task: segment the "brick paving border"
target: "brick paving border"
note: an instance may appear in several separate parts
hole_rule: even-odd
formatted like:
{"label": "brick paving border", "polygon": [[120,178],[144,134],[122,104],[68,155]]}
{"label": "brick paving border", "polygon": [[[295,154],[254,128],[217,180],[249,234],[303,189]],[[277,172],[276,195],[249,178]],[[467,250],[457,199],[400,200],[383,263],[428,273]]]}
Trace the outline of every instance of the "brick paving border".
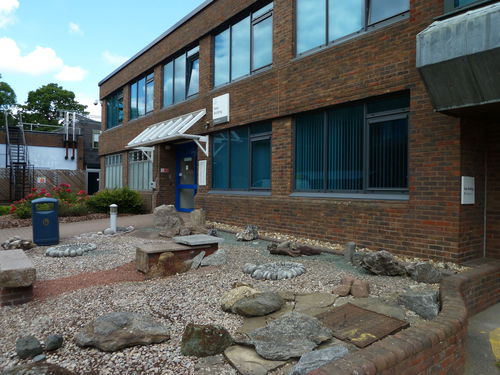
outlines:
{"label": "brick paving border", "polygon": [[465,353],[465,339],[467,335],[468,318],[493,305],[500,302],[500,260],[483,259],[474,263],[474,268],[464,273],[448,277],[441,282],[440,290],[442,309],[438,316],[431,321],[427,321],[395,334],[373,344],[367,348],[348,355],[342,359],[335,361],[309,373],[307,375],[424,375],[459,375],[464,373]]}

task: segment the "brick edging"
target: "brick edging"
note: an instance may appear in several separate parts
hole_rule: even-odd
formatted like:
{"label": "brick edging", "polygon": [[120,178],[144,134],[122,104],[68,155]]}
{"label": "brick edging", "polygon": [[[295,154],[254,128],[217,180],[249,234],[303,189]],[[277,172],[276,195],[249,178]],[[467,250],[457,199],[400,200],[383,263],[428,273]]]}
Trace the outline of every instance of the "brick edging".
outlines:
{"label": "brick edging", "polygon": [[467,332],[468,317],[473,315],[500,301],[500,262],[495,260],[486,260],[482,262],[488,262],[461,274],[447,277],[441,282],[440,289],[442,309],[438,316],[431,321],[425,321],[375,343],[365,349],[350,354],[345,357],[310,372],[306,375],[343,375],[354,374],[358,375],[391,374],[403,375],[444,374],[463,375],[465,359],[465,339]]}

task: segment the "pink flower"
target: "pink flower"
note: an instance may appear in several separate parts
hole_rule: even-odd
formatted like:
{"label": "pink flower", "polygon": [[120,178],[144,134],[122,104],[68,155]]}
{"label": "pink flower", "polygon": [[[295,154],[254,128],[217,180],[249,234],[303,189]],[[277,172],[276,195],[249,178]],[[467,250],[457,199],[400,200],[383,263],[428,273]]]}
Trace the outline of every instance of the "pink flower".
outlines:
{"label": "pink flower", "polygon": [[71,193],[71,189],[67,188],[69,189],[65,189],[65,192],[70,193]]}
{"label": "pink flower", "polygon": [[45,196],[46,197],[51,197],[51,194],[50,193],[46,193]]}
{"label": "pink flower", "polygon": [[37,190],[37,188],[32,188],[31,190],[32,192],[36,192]]}

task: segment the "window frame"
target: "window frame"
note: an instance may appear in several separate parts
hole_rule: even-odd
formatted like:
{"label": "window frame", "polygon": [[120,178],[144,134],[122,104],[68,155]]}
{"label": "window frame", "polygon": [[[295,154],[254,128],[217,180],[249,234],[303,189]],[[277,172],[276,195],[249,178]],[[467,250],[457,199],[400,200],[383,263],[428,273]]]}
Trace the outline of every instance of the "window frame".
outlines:
{"label": "window frame", "polygon": [[[117,154],[105,155],[105,166],[104,170],[105,176],[105,189],[114,189],[123,187],[123,155],[120,153]],[[118,174],[111,176],[112,172]],[[112,181],[115,186],[110,186],[111,184]]]}
{"label": "window frame", "polygon": [[359,30],[345,35],[335,40],[329,41],[329,0],[325,0],[325,15],[326,21],[325,26],[324,39],[325,43],[319,45],[299,53],[298,50],[298,35],[299,31],[297,26],[298,16],[299,18],[298,11],[297,0],[294,0],[294,26],[295,30],[294,35],[295,39],[294,46],[295,56],[297,57],[306,56],[317,51],[339,43],[378,28],[383,27],[396,22],[403,18],[407,18],[411,9],[411,5],[410,0],[408,0],[408,10],[407,10],[371,24],[369,22],[371,7],[371,0],[364,0],[364,9],[362,10],[363,18],[363,27]]}
{"label": "window frame", "polygon": [[[262,71],[269,69],[273,65],[274,57],[273,59],[274,44],[272,39],[271,48],[271,62],[268,64],[254,69],[254,55],[253,51],[254,47],[254,26],[270,18],[272,19],[271,36],[273,40],[274,33],[274,1],[270,1],[256,9],[253,9],[244,13],[230,22],[216,32],[213,36],[212,61],[214,62],[212,68],[212,87],[217,88],[249,77]],[[249,48],[249,73],[233,79],[232,76],[232,54],[233,36],[232,27],[247,17],[249,18],[249,35],[250,39]],[[216,73],[215,42],[215,38],[222,33],[228,31],[229,34],[228,59],[228,71],[229,81],[217,85],[215,77]],[[267,7],[269,4],[273,4],[273,6],[268,10],[254,19],[253,15],[263,8]]]}
{"label": "window frame", "polygon": [[[129,151],[127,156],[128,158],[128,179],[127,183],[130,188],[137,191],[150,191],[152,190],[150,182],[153,180],[153,158],[154,152],[150,151],[134,150]],[[144,170],[141,169],[142,176],[143,180],[141,185],[142,189],[137,186],[132,186],[135,185],[131,183],[134,176],[133,175],[133,168],[135,164],[141,168],[148,168],[150,179],[146,182],[144,182]]]}
{"label": "window frame", "polygon": [[[99,145],[99,140],[100,136],[102,133],[102,131],[100,130],[93,129],[92,132],[92,136],[91,143],[92,149],[98,149]],[[98,135],[97,140],[97,147],[96,145],[96,141],[94,140],[94,136]]]}
{"label": "window frame", "polygon": [[[123,88],[120,89],[111,94],[105,99],[106,107],[106,111],[105,126],[106,130],[114,128],[123,124],[124,114],[124,102],[123,104],[124,97],[123,92]],[[111,114],[108,104],[112,103],[110,102],[115,102],[115,110]],[[113,121],[109,121],[111,116],[113,116]],[[119,115],[121,111],[121,116]],[[114,118],[116,115],[116,119]]]}
{"label": "window frame", "polygon": [[[154,111],[155,107],[154,103],[155,81],[155,75],[153,70],[142,75],[138,78],[130,82],[129,86],[130,90],[129,101],[129,121],[145,116]],[[145,112],[142,114],[140,113],[139,108],[139,90],[141,81],[143,81],[144,93],[144,108],[141,109]],[[153,82],[153,89],[152,108],[148,110],[148,85]],[[135,97],[132,94],[134,84],[136,87],[135,98],[136,100],[137,116],[133,118],[132,103],[132,99]]]}
{"label": "window frame", "polygon": [[477,0],[472,3],[460,6],[455,6],[455,0],[444,0],[444,13],[447,14],[461,11],[467,9],[477,7],[481,5],[489,3],[493,3],[493,1],[491,0]]}
{"label": "window frame", "polygon": [[[162,65],[162,91],[161,89],[162,96],[161,103],[162,103],[161,107],[164,108],[170,107],[183,102],[199,95],[200,83],[200,78],[198,73],[198,89],[196,93],[189,95],[189,91],[190,77],[195,60],[198,60],[198,70],[199,72],[200,60],[199,55],[200,57],[199,45],[197,45],[183,50],[181,53],[177,53],[165,61]],[[180,100],[176,101],[175,92],[175,69],[175,60],[184,55],[184,66],[185,70],[184,77],[184,98]],[[172,99],[172,103],[166,104],[165,101],[166,97],[165,93],[166,67],[168,64],[172,64],[172,90],[171,95]]]}
{"label": "window frame", "polygon": [[[312,111],[309,113],[321,113],[323,118],[323,153],[322,157],[323,163],[323,189],[297,189],[296,182],[297,144],[296,142],[297,130],[296,116],[293,122],[293,190],[293,195],[310,194],[329,195],[333,194],[356,195],[383,194],[408,194],[410,177],[408,156],[410,150],[409,145],[410,123],[410,110],[409,106],[391,110],[369,113],[367,111],[368,103],[379,98],[373,98],[361,102],[338,106],[331,108],[327,108],[317,111]],[[327,161],[329,148],[328,139],[328,111],[333,109],[347,107],[362,104],[364,108],[362,143],[362,161],[363,165],[362,174],[363,181],[361,190],[343,189],[327,189],[328,162]],[[369,160],[370,124],[392,120],[403,119],[407,120],[406,124],[407,128],[407,164],[406,169],[407,183],[407,187],[403,188],[399,187],[395,188],[369,188],[370,158]],[[406,94],[386,95],[390,97],[404,96]],[[410,98],[408,92],[408,99]]]}
{"label": "window frame", "polygon": [[[229,128],[215,133],[213,134],[218,134],[225,133],[228,144],[226,154],[225,156],[228,161],[227,166],[227,175],[226,180],[227,188],[222,188],[214,187],[214,182],[212,177],[211,190],[219,192],[239,192],[237,191],[252,192],[259,191],[264,192],[271,191],[272,187],[272,122],[269,121],[270,131],[261,132],[252,134],[250,130],[252,126],[262,124],[267,122],[262,122],[255,124]],[[231,136],[230,132],[235,129],[242,129],[247,128],[248,143],[247,148],[248,161],[247,159],[247,176],[248,188],[231,188],[231,168],[232,164],[231,155]],[[261,140],[269,140],[270,153],[269,164],[269,168],[270,174],[269,178],[270,182],[269,187],[252,187],[252,167],[253,143]],[[213,135],[211,138],[211,153],[212,157],[211,164],[212,176],[214,168],[213,165],[214,146]]]}

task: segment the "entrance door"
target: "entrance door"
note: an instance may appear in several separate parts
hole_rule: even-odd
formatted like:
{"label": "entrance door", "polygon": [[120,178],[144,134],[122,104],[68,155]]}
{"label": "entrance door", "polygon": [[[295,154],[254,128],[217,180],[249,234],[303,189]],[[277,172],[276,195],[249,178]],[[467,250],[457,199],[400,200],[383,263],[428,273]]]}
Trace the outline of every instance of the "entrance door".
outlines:
{"label": "entrance door", "polygon": [[197,150],[196,145],[193,141],[189,143],[176,146],[176,208],[178,211],[189,212],[194,209],[194,197],[197,191],[197,177],[196,173],[197,157]]}
{"label": "entrance door", "polygon": [[94,193],[98,192],[99,188],[99,170],[91,169],[87,169],[87,191],[89,195],[93,195]]}

